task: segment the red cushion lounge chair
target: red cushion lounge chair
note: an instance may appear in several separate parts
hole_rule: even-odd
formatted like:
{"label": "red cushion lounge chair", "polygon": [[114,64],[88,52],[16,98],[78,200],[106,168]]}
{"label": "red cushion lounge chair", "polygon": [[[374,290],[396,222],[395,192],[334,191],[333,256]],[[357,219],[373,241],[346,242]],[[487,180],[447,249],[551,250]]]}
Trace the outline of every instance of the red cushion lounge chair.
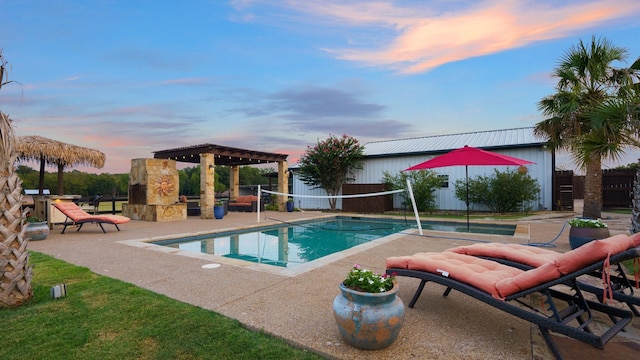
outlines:
{"label": "red cushion lounge chair", "polygon": [[[448,296],[451,290],[456,290],[538,326],[550,350],[558,360],[562,358],[558,348],[549,334],[550,330],[581,341],[596,347],[601,348],[630,322],[633,316],[632,312],[613,306],[589,300],[584,297],[577,283],[577,277],[606,267],[609,263],[618,263],[624,260],[640,257],[640,247],[635,247],[634,239],[624,236],[614,241],[598,241],[586,249],[579,248],[563,254],[555,260],[528,270],[524,270],[502,264],[494,261],[448,251],[437,253],[419,253],[411,256],[391,257],[386,260],[388,274],[417,278],[421,281],[409,305],[414,306],[427,282],[433,282],[446,286],[443,296]],[[608,328],[605,326],[592,329],[590,325],[596,312],[606,314],[613,322]],[[529,305],[525,298],[534,293],[540,293],[543,299],[544,308],[539,309]],[[553,285],[570,285],[570,291],[561,291]]]}
{"label": "red cushion lounge chair", "polygon": [[[562,260],[563,253],[557,252],[552,250],[517,244],[485,243],[479,243],[471,245],[455,247],[447,250],[452,252],[479,257],[499,262],[506,265],[526,270],[539,267],[549,262]],[[619,263],[612,264],[612,270],[616,271],[608,276],[610,283],[606,289],[611,289],[611,296],[618,301],[626,303],[636,316],[640,316],[640,312],[637,307],[640,306],[640,297],[634,295],[634,287],[625,273],[623,265]],[[583,290],[597,295],[600,301],[605,302],[606,298],[605,287],[599,287],[587,282],[578,281],[578,285]],[[621,245],[626,243],[617,241],[626,239],[627,235],[616,235],[600,241],[616,243]],[[598,247],[600,242],[596,243],[583,245],[588,247],[580,249],[577,256],[583,257],[590,252],[592,247]],[[640,233],[631,236],[634,246],[640,246]],[[589,275],[600,278],[604,275],[600,268]]]}
{"label": "red cushion lounge chair", "polygon": [[92,215],[87,213],[76,204],[72,202],[58,202],[53,205],[67,217],[64,223],[64,227],[61,233],[64,234],[68,225],[79,225],[77,231],[79,231],[85,223],[97,223],[105,234],[106,232],[102,224],[106,223],[114,225],[118,231],[120,231],[118,224],[128,223],[131,220],[127,217],[116,215]]}

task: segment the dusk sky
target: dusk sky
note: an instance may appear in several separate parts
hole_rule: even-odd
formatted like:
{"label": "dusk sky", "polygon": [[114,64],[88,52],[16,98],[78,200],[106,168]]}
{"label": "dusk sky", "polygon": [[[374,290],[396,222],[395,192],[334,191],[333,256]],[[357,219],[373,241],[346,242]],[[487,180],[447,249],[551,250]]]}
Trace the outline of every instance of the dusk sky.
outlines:
{"label": "dusk sky", "polygon": [[[613,65],[628,66],[640,56],[640,0],[521,1],[513,0],[468,1],[300,0],[76,1],[0,0],[0,48],[9,65],[9,80],[16,81],[0,90],[0,110],[11,117],[17,135],[36,135],[104,151],[107,163],[103,169],[76,167],[87,172],[129,173],[131,158],[151,158],[156,150],[207,143],[288,154],[291,166],[308,146],[331,135],[353,135],[363,144],[372,141],[533,126],[544,118],[537,109],[538,100],[555,92],[556,81],[550,75],[561,56],[580,40],[590,42],[592,36],[603,37],[629,50],[627,63]],[[637,162],[640,152],[634,149],[620,163]]]}

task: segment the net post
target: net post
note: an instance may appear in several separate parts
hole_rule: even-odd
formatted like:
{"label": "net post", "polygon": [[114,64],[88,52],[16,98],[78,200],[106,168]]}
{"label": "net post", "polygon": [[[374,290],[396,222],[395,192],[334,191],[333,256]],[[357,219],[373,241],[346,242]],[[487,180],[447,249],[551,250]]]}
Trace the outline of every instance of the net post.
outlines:
{"label": "net post", "polygon": [[411,184],[408,178],[406,180],[413,209],[420,235],[423,235],[423,231],[421,225],[421,223],[419,217],[413,192]]}
{"label": "net post", "polygon": [[258,185],[258,191],[257,208],[257,223],[260,223],[260,218],[261,200],[261,185]]}

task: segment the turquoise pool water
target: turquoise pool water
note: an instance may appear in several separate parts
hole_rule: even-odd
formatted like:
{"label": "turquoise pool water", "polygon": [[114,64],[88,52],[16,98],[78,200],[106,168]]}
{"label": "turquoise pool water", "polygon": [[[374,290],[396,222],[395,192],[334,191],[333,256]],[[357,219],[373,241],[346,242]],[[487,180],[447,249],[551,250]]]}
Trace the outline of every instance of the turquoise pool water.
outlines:
{"label": "turquoise pool water", "polygon": [[[282,267],[294,267],[361,244],[411,228],[417,228],[415,223],[395,220],[338,217],[298,223],[287,223],[242,231],[218,233],[157,241],[153,244],[172,247],[188,251],[212,254],[254,262]],[[471,231],[505,235],[514,235],[515,225],[497,225],[471,224]],[[423,229],[460,232],[467,230],[467,225],[453,222],[422,222]]]}

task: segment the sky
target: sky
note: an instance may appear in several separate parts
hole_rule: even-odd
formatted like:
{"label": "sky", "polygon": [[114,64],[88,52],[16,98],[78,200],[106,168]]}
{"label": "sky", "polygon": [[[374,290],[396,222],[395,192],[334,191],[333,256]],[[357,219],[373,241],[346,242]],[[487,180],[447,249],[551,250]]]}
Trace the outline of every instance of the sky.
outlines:
{"label": "sky", "polygon": [[[588,43],[594,35],[628,50],[627,62],[614,66],[629,66],[640,54],[640,0],[584,0],[572,1],[472,0],[403,1],[373,0],[194,0],[184,1],[0,0],[0,50],[8,63],[9,79],[15,81],[0,90],[0,110],[11,117],[17,135],[37,135],[105,152],[106,162],[104,168],[74,167],[85,172],[129,173],[132,158],[153,158],[153,151],[209,143],[289,155],[289,165],[294,164],[307,147],[332,135],[350,134],[364,144],[375,141],[533,126],[543,118],[536,105],[544,97],[554,93],[557,81],[550,75],[561,57],[581,40]],[[631,149],[620,161],[608,162],[607,166],[637,162],[640,151]],[[570,160],[558,160],[559,167],[571,168]]]}

